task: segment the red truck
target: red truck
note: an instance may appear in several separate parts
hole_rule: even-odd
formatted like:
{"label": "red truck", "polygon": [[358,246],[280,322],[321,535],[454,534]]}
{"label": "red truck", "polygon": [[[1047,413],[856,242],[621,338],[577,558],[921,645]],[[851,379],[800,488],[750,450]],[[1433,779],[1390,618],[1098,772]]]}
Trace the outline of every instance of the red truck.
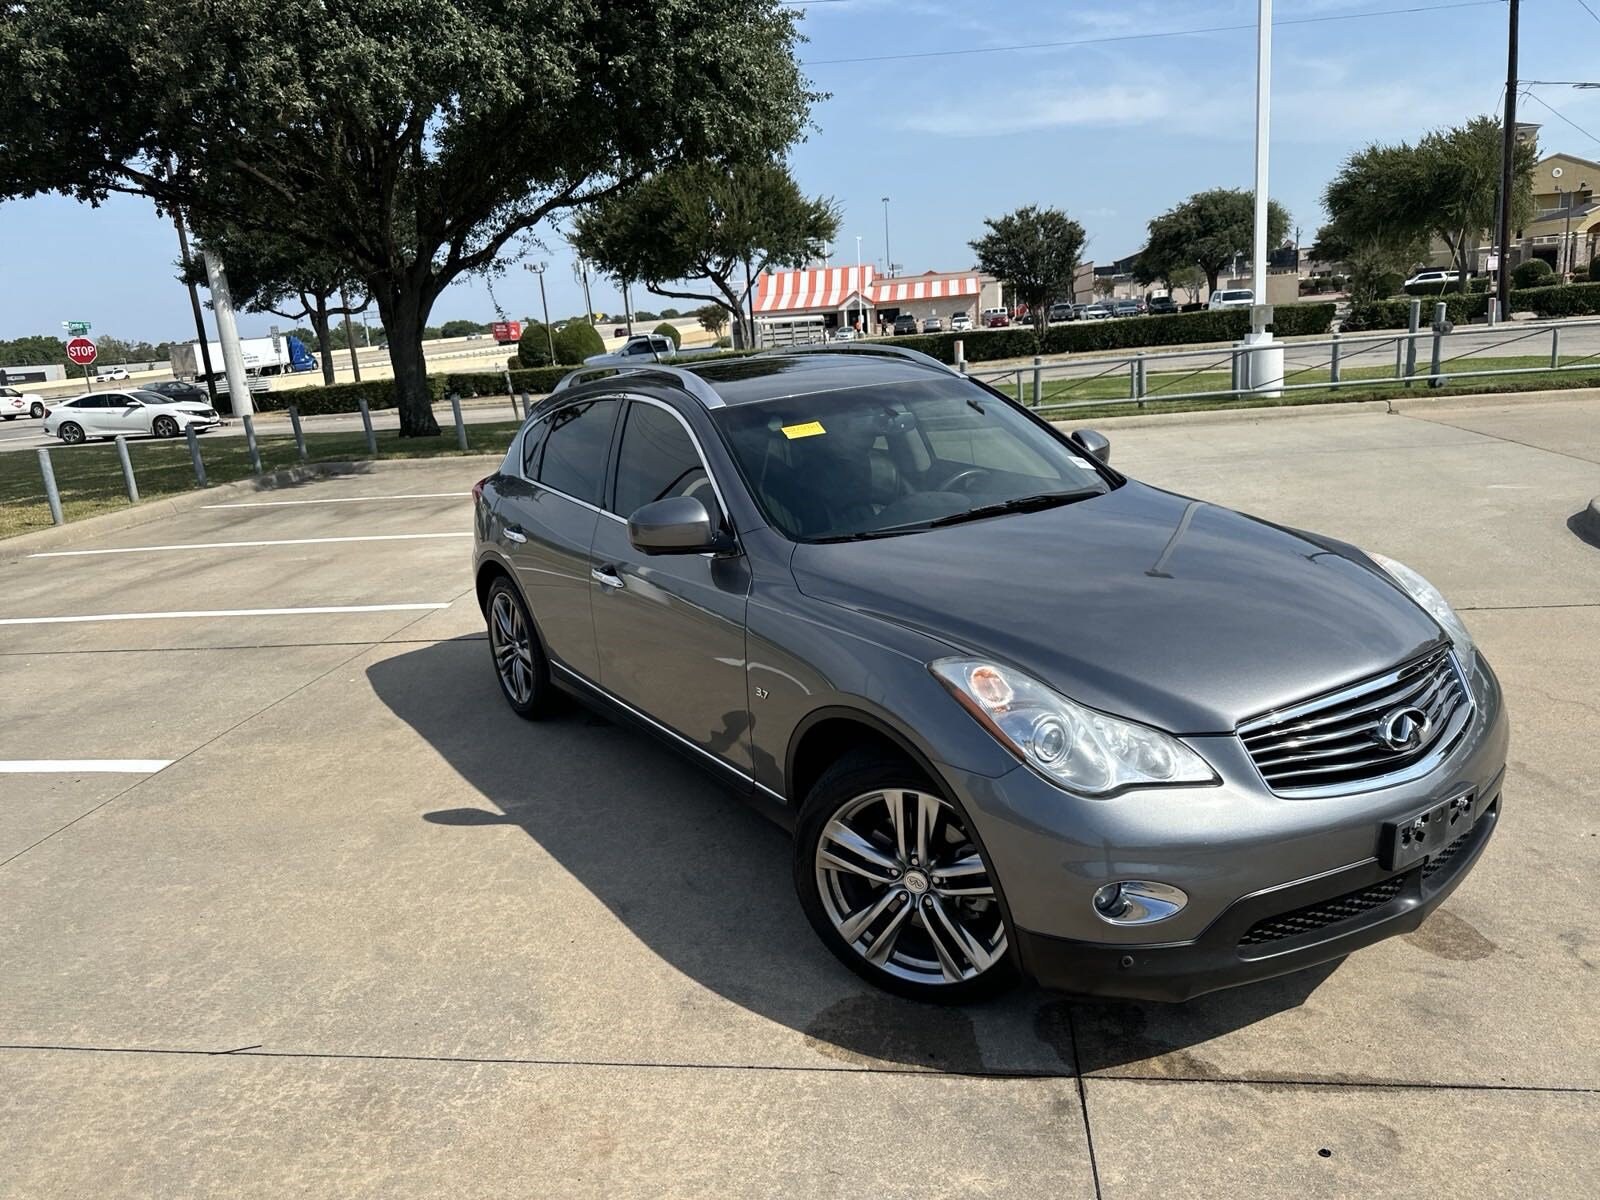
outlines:
{"label": "red truck", "polygon": [[521,323],[517,321],[496,321],[491,324],[491,332],[496,342],[502,345],[516,343],[521,339]]}

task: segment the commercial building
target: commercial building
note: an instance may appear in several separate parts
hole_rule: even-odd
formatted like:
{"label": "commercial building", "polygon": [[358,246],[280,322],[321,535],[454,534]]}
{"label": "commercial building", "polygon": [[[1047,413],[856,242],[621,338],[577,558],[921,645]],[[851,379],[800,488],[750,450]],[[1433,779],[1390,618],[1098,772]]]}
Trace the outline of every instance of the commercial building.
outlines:
{"label": "commercial building", "polygon": [[761,342],[768,344],[814,340],[842,327],[853,327],[859,318],[863,331],[876,332],[903,314],[922,320],[935,316],[947,322],[957,312],[966,312],[976,325],[983,309],[1004,307],[1002,284],[979,272],[930,272],[914,276],[878,276],[871,265],[859,267],[826,267],[764,273],[758,280],[754,311]]}

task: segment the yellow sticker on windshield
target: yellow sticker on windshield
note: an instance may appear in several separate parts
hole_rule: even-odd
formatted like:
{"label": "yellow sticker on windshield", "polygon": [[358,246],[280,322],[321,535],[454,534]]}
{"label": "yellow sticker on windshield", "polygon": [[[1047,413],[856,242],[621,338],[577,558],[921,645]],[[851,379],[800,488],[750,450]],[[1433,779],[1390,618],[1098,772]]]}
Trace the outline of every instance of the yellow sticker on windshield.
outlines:
{"label": "yellow sticker on windshield", "polygon": [[821,435],[825,433],[825,429],[819,421],[812,421],[804,423],[782,426],[781,430],[787,439],[795,439]]}

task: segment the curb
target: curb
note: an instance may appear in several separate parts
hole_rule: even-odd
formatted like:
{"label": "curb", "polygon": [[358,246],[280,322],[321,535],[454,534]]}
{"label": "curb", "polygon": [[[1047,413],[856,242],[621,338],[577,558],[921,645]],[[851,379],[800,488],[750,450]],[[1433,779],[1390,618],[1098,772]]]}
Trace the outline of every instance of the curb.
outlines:
{"label": "curb", "polygon": [[13,561],[42,548],[69,545],[79,541],[132,528],[223,500],[273,491],[329,477],[375,474],[403,473],[444,463],[476,463],[498,466],[504,454],[487,455],[450,455],[416,459],[321,462],[286,468],[250,479],[200,488],[178,495],[145,501],[127,508],[0,540],[0,561]]}
{"label": "curb", "polygon": [[1600,398],[1600,388],[1572,388],[1531,391],[1448,395],[1443,396],[1417,395],[1391,397],[1387,402],[1393,412],[1402,413],[1441,407],[1466,407],[1519,406],[1531,403],[1558,401],[1582,401]]}
{"label": "curb", "polygon": [[1390,411],[1388,401],[1371,400],[1318,404],[1266,406],[1165,413],[1159,412],[1072,420],[1061,418],[1050,418],[1051,424],[1061,429],[1088,427],[1100,429],[1137,428],[1151,425],[1172,426],[1199,425],[1214,425],[1320,416],[1387,415]]}
{"label": "curb", "polygon": [[1572,517],[1578,532],[1596,545],[1600,547],[1600,496],[1590,501],[1586,507]]}

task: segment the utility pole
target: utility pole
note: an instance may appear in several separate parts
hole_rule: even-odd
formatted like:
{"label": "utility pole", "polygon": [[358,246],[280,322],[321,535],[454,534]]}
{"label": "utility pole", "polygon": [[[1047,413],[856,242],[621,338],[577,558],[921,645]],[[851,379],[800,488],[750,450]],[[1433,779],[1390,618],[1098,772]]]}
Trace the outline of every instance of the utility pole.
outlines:
{"label": "utility pole", "polygon": [[577,270],[581,280],[585,299],[586,309],[585,316],[590,325],[594,327],[594,314],[589,285],[589,280],[586,261],[580,256],[576,261]]}
{"label": "utility pole", "polygon": [[340,299],[344,311],[343,324],[352,367],[353,379],[356,383],[361,381],[357,347],[353,335],[350,313],[350,307],[345,290],[341,286],[340,293]]}
{"label": "utility pole", "polygon": [[1518,74],[1519,0],[1509,0],[1508,59],[1504,115],[1502,171],[1500,199],[1497,286],[1497,307],[1502,320],[1509,318],[1510,267],[1509,260],[1514,165],[1516,146],[1516,109]]}
{"label": "utility pole", "polygon": [[253,406],[244,365],[230,292],[221,260],[207,251],[202,250],[223,356],[233,414],[237,419],[253,414]]}
{"label": "utility pole", "polygon": [[885,273],[892,278],[895,272],[890,248],[889,225],[889,210],[890,196],[881,197],[884,209],[885,247]]}
{"label": "utility pole", "polygon": [[209,350],[208,336],[205,327],[202,309],[198,294],[198,287],[191,275],[191,260],[186,230],[180,209],[173,207],[172,212],[180,249],[180,260],[186,279],[208,391],[212,407],[216,408],[217,398],[216,385]]}

